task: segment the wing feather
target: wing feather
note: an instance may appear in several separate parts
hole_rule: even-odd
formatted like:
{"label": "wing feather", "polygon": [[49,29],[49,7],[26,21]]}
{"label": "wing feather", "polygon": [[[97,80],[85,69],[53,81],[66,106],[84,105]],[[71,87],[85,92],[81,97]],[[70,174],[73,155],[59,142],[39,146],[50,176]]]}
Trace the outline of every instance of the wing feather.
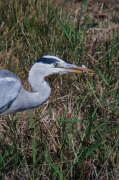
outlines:
{"label": "wing feather", "polygon": [[6,106],[10,104],[17,96],[21,86],[21,84],[19,80],[11,77],[7,77],[3,78],[0,78],[0,111],[4,109],[5,107]]}

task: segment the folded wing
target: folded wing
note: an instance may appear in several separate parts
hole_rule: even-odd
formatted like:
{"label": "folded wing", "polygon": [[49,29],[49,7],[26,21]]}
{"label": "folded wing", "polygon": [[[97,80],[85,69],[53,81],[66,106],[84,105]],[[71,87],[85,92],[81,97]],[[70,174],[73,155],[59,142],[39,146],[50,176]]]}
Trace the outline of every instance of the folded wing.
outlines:
{"label": "folded wing", "polygon": [[19,89],[20,91],[21,84],[19,80],[11,77],[6,77],[4,78],[0,78],[0,112],[4,111],[12,102],[13,101],[15,100],[18,95]]}

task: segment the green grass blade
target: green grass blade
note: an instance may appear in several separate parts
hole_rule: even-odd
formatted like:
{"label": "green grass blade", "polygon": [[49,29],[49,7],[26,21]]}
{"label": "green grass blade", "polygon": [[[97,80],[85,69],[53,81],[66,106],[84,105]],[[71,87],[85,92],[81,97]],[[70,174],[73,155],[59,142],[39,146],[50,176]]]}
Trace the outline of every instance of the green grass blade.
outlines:
{"label": "green grass blade", "polygon": [[63,178],[61,173],[59,169],[56,164],[53,164],[48,158],[47,160],[48,162],[54,171],[54,176],[58,174],[61,179],[62,180]]}
{"label": "green grass blade", "polygon": [[84,5],[87,9],[88,7],[88,0],[84,0]]}
{"label": "green grass blade", "polygon": [[86,157],[90,156],[101,144],[102,142],[102,140],[100,140],[90,148],[86,154]]}
{"label": "green grass blade", "polygon": [[36,162],[36,131],[34,127],[34,135],[32,141],[32,151],[33,161],[34,166]]}
{"label": "green grass blade", "polygon": [[88,123],[90,121],[88,120],[77,120],[73,119],[71,120],[61,120],[58,122],[62,122],[75,123],[81,122],[84,123]]}
{"label": "green grass blade", "polygon": [[54,15],[60,27],[68,39],[70,39],[70,37],[65,26],[57,15],[55,11],[54,10]]}
{"label": "green grass blade", "polygon": [[107,80],[102,73],[99,68],[95,66],[95,68],[99,75],[107,86],[109,86],[109,84]]}
{"label": "green grass blade", "polygon": [[109,68],[112,64],[112,61],[114,53],[114,29],[113,31],[113,35],[112,39],[111,48],[109,59]]}

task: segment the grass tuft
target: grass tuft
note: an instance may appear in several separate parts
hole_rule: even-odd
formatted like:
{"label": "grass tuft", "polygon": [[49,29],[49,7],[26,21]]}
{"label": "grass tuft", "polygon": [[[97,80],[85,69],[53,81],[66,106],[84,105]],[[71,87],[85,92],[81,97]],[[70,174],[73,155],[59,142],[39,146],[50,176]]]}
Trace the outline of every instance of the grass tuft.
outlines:
{"label": "grass tuft", "polygon": [[119,18],[118,12],[119,6],[112,1],[99,1],[89,0],[72,2],[67,0],[58,1],[38,0],[33,1],[23,0],[21,1],[9,0],[9,4],[6,0],[1,0],[0,5],[0,68],[10,70],[17,74],[22,80],[25,89],[31,91],[27,81],[27,76],[30,68],[34,61],[43,55],[48,54],[56,55],[68,62],[80,65],[86,65],[88,68],[96,70],[94,76],[76,75],[68,75],[47,77],[46,79],[50,84],[52,91],[50,99],[42,106],[34,110],[1,117],[0,118],[0,179],[60,179],[64,180],[71,179],[75,180],[82,179],[119,179],[118,167],[119,163],[119,155],[118,151],[119,145],[119,97],[118,82],[119,40],[118,22]]}

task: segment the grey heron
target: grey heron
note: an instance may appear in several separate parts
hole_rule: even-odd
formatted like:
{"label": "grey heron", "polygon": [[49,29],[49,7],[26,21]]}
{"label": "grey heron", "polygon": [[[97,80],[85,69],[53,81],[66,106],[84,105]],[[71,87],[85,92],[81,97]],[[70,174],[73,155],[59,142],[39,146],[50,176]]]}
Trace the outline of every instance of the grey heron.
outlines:
{"label": "grey heron", "polygon": [[25,90],[22,84],[20,79],[13,73],[7,70],[0,70],[0,115],[2,115],[15,112],[22,111],[34,108],[39,106],[43,104],[49,97],[51,93],[51,89],[49,85],[44,79],[44,77],[45,77],[52,74],[61,74],[73,72],[80,73],[87,72],[88,74],[92,74],[93,70],[88,69],[84,67],[79,67],[73,64],[69,64],[55,56],[47,55],[46,55],[41,58],[35,61],[29,72],[28,80],[30,85],[31,85],[33,92],[29,92]]}

